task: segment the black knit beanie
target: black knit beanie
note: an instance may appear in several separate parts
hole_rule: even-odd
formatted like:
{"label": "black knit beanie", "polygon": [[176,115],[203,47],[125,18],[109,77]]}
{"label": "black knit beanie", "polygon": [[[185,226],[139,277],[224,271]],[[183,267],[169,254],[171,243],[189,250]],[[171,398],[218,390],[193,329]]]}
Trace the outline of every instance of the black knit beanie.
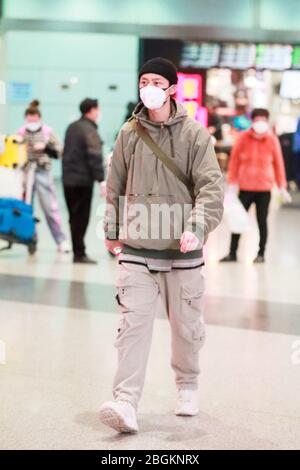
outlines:
{"label": "black knit beanie", "polygon": [[154,73],[162,76],[168,80],[171,85],[177,83],[177,70],[174,64],[170,61],[166,59],[160,57],[156,57],[147,61],[141,68],[139,74],[139,79],[143,74],[150,73]]}

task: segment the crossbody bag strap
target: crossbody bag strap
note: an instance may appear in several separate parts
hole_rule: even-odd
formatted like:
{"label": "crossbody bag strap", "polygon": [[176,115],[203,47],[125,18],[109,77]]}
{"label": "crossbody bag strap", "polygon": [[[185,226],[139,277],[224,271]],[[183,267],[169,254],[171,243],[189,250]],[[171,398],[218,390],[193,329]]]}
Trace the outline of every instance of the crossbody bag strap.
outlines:
{"label": "crossbody bag strap", "polygon": [[144,128],[138,121],[134,120],[133,124],[138,135],[152,151],[155,155],[174,175],[186,186],[193,199],[194,197],[193,187],[190,182],[190,181],[187,177],[181,170],[163,151],[154,141]]}

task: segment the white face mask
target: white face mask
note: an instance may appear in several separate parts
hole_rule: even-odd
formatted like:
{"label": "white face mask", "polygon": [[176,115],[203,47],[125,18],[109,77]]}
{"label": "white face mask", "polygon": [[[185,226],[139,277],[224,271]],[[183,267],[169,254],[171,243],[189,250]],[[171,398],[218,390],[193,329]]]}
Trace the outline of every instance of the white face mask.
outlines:
{"label": "white face mask", "polygon": [[165,102],[167,98],[166,91],[161,88],[155,86],[149,85],[147,85],[147,86],[140,89],[140,97],[145,106],[149,109],[152,110],[161,108]]}
{"label": "white face mask", "polygon": [[267,121],[263,121],[259,120],[259,121],[254,122],[252,128],[253,126],[254,131],[258,134],[264,134],[268,132],[269,130],[269,124]]}
{"label": "white face mask", "polygon": [[31,132],[35,132],[40,129],[42,125],[40,121],[35,121],[37,122],[26,122],[25,126],[27,130]]}

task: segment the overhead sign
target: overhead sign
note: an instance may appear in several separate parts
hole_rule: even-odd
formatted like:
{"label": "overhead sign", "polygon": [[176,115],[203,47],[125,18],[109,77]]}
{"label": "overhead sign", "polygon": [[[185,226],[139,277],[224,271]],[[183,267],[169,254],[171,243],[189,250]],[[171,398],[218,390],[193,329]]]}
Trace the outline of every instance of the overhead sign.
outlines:
{"label": "overhead sign", "polygon": [[293,49],[291,45],[269,44],[257,44],[257,50],[256,65],[258,69],[284,70],[290,68],[292,64],[292,55]]}
{"label": "overhead sign", "polygon": [[190,43],[188,42],[183,44],[182,56],[180,66],[184,68],[190,67],[197,68],[208,68],[213,67],[218,65],[220,50],[220,45],[216,43],[210,43],[206,42],[202,43]]}
{"label": "overhead sign", "polygon": [[297,46],[293,48],[292,63],[292,68],[295,69],[300,69],[300,46]]}
{"label": "overhead sign", "polygon": [[250,68],[255,66],[256,52],[256,46],[253,44],[233,43],[223,44],[221,53],[219,66],[228,68],[237,69],[241,70]]}
{"label": "overhead sign", "polygon": [[8,84],[8,101],[12,103],[26,103],[32,100],[33,94],[33,87],[31,82],[30,82],[9,81]]}

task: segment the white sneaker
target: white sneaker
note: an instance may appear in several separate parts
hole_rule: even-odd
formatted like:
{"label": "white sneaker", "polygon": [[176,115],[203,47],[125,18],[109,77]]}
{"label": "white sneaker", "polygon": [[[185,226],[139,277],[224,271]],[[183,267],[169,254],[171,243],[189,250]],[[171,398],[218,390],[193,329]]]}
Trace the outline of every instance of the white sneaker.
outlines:
{"label": "white sneaker", "polygon": [[176,416],[193,416],[197,415],[199,411],[198,404],[198,390],[193,390],[179,389],[177,393],[177,401],[175,411]]}
{"label": "white sneaker", "polygon": [[67,240],[65,240],[59,244],[58,247],[58,251],[61,253],[70,253],[72,250],[72,248],[70,244]]}
{"label": "white sneaker", "polygon": [[129,402],[121,401],[110,401],[105,403],[101,406],[99,416],[102,423],[114,429],[120,433],[134,433],[138,431],[137,421],[135,408]]}

